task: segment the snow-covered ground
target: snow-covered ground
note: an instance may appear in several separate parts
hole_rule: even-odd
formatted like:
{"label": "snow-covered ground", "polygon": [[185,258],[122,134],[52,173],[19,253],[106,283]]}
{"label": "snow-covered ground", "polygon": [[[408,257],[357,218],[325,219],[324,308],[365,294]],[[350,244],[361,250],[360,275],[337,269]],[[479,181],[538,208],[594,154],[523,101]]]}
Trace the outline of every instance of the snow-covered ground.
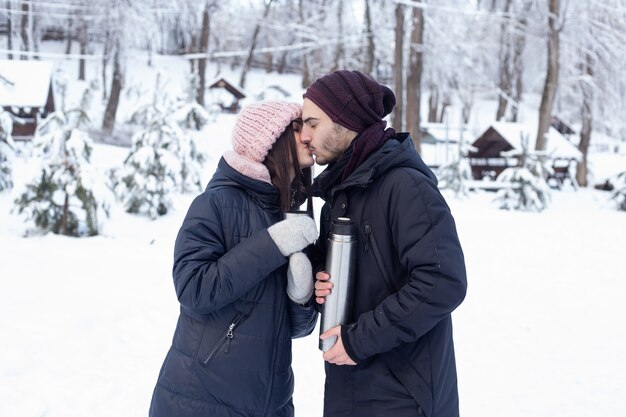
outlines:
{"label": "snow-covered ground", "polygon": [[[626,412],[626,328],[625,279],[626,213],[616,211],[603,192],[590,190],[554,192],[552,205],[542,214],[500,211],[491,202],[494,194],[480,193],[461,200],[446,195],[456,218],[466,257],[469,285],[467,299],[454,314],[461,406],[463,416],[521,416],[625,416]],[[174,238],[192,196],[179,196],[173,212],[155,221],[125,213],[115,206],[102,236],[78,239],[51,235],[22,238],[25,226],[11,210],[13,195],[4,193],[0,195],[0,318],[0,416],[33,417],[137,416],[146,414],[151,394],[164,355],[169,346],[178,310],[170,274]],[[295,402],[298,416],[321,416],[324,370],[315,334],[294,342]],[[206,166],[207,181],[222,151],[229,147],[228,134],[234,117],[222,116],[202,133],[202,147],[213,156]],[[97,144],[92,159],[101,172],[123,160],[127,149]],[[19,158],[16,167],[17,179],[28,167],[27,159]]]}
{"label": "snow-covered ground", "polygon": [[[626,213],[617,211],[604,191],[567,189],[553,193],[551,206],[540,214],[498,210],[492,203],[493,193],[474,193],[462,200],[446,194],[456,220],[467,261],[469,287],[467,298],[454,314],[456,350],[462,415],[466,417],[567,417],[626,416],[626,255]],[[153,387],[162,361],[170,343],[178,313],[178,306],[171,279],[172,254],[175,235],[193,195],[177,196],[173,211],[154,221],[125,213],[115,205],[101,236],[77,239],[51,235],[23,238],[26,226],[11,209],[15,194],[0,192],[0,417],[118,417],[146,415]],[[310,337],[294,341],[295,399],[296,416],[321,416],[323,391],[323,365],[315,331]],[[209,154],[204,181],[208,181],[222,152],[229,147],[233,115],[221,115],[199,135],[199,146]],[[128,149],[96,144],[92,160],[104,181],[106,169],[122,164]],[[273,84],[285,86],[298,98],[298,76],[268,76],[251,74],[250,90]],[[599,172],[613,172],[626,166],[626,156],[597,154],[591,161]],[[15,169],[16,189],[26,179],[30,164],[24,156],[17,158]],[[152,78],[135,71],[129,78],[130,85],[144,78],[146,88],[153,86]],[[184,74],[186,63],[172,62],[167,74]],[[132,106],[126,102],[118,115],[122,120]],[[180,86],[183,76],[169,80],[169,86]]]}

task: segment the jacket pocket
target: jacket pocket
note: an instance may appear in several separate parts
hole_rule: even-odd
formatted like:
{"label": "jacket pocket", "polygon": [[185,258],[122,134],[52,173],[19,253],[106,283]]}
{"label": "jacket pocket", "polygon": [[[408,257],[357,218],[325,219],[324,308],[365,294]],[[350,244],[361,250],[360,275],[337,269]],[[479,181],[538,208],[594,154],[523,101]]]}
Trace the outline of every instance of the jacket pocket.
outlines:
{"label": "jacket pocket", "polygon": [[418,407],[418,414],[428,417],[432,416],[433,406],[433,394],[430,386],[416,370],[411,362],[396,350],[393,350],[386,353],[382,356],[389,370],[393,376],[398,381],[404,386],[416,403]]}
{"label": "jacket pocket", "polygon": [[397,292],[383,262],[382,255],[372,230],[372,226],[368,223],[364,223],[364,231],[366,239],[365,248],[365,252],[371,251],[373,254],[377,265],[383,277],[383,279],[387,288],[390,293],[394,293]]}
{"label": "jacket pocket", "polygon": [[207,354],[200,358],[200,361],[203,366],[208,366],[213,358],[215,357],[222,347],[224,347],[224,353],[228,355],[230,348],[230,344],[235,336],[235,329],[240,324],[248,317],[241,312],[238,312],[233,318],[228,326],[221,335],[212,345]]}

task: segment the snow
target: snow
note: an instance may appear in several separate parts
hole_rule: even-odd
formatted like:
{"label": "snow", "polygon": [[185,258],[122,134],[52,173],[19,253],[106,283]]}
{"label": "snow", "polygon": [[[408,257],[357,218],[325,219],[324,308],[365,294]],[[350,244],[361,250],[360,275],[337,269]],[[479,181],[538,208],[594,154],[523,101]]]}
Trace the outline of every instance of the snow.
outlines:
{"label": "snow", "polygon": [[[475,192],[460,200],[451,192],[443,192],[454,214],[466,259],[469,287],[466,301],[453,313],[461,411],[463,417],[586,417],[626,415],[626,328],[625,278],[626,213],[617,211],[608,193],[590,189],[553,191],[551,204],[541,213],[498,210],[493,192]],[[112,204],[110,217],[102,226],[101,236],[77,239],[50,234],[24,238],[26,226],[12,209],[14,193],[0,192],[0,396],[0,416],[23,417],[118,417],[146,415],[160,367],[170,344],[178,315],[178,306],[171,278],[174,239],[193,196],[175,194],[171,211],[155,220],[125,213],[120,203]],[[316,330],[311,336],[293,341],[293,365],[296,381],[294,399],[297,417],[321,416],[324,378]],[[209,155],[201,176],[204,184],[210,179],[221,154],[230,147],[230,132],[236,116],[221,113],[197,134],[199,150]],[[97,177],[106,180],[110,168],[122,166],[129,149],[95,143],[91,159]],[[270,76],[252,71],[249,77],[250,92],[267,85],[281,85],[300,98],[299,76]],[[590,154],[597,176],[626,167],[625,155]],[[16,189],[26,181],[33,167],[22,151],[14,160]],[[143,79],[146,86],[154,86],[154,74],[135,70],[129,77],[131,86]],[[170,74],[185,74],[186,63],[171,62]],[[121,102],[122,114],[133,105]],[[170,81],[168,89],[177,88],[177,80]],[[96,65],[87,69],[97,74]]]}
{"label": "snow", "polygon": [[53,63],[49,61],[34,61],[0,60],[0,106],[35,107],[43,107],[46,103],[47,98],[52,75]]}

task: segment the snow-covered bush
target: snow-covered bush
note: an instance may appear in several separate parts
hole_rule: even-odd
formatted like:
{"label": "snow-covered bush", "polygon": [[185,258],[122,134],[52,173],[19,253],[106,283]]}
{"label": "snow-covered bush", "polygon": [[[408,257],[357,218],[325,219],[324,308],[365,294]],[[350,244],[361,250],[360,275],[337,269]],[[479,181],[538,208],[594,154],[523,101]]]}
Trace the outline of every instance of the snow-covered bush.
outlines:
{"label": "snow-covered bush", "polygon": [[623,172],[617,176],[614,181],[611,181],[614,188],[611,192],[611,199],[615,201],[617,205],[618,210],[626,211],[626,172]]}
{"label": "snow-covered bush", "polygon": [[15,155],[15,145],[11,136],[12,128],[12,120],[10,115],[1,108],[0,109],[0,191],[4,191],[13,187],[12,170],[13,162]]}
{"label": "snow-covered bush", "polygon": [[439,188],[444,189],[449,189],[453,190],[456,196],[467,196],[469,192],[466,182],[472,180],[472,175],[471,168],[468,157],[469,153],[477,151],[475,147],[460,142],[458,156],[455,160],[441,166],[438,171]]}
{"label": "snow-covered bush", "polygon": [[160,77],[157,76],[154,96],[150,104],[143,105],[133,112],[130,121],[140,126],[140,130],[133,135],[131,149],[122,168],[112,170],[111,187],[123,204],[127,212],[147,215],[153,219],[166,214],[171,206],[171,194],[177,190],[181,192],[197,192],[202,189],[201,174],[205,157],[197,148],[191,134],[181,128],[170,103],[162,91]]}
{"label": "snow-covered bush", "polygon": [[207,111],[197,100],[197,92],[199,88],[199,77],[195,71],[190,77],[187,88],[185,88],[183,96],[174,104],[172,114],[173,118],[183,129],[199,131],[213,118]]}
{"label": "snow-covered bush", "polygon": [[498,193],[494,201],[499,203],[501,209],[508,209],[532,211],[540,212],[546,208],[550,201],[550,188],[546,180],[547,176],[552,170],[549,159],[543,151],[530,150],[528,146],[528,137],[523,137],[521,141],[522,145],[522,150],[513,150],[500,153],[504,158],[516,157],[519,162],[517,167],[507,168],[497,177],[496,181],[506,185]]}
{"label": "snow-covered bush", "polygon": [[[97,175],[90,162],[92,142],[86,132],[80,129],[86,126],[88,118],[84,110],[88,107],[91,92],[88,88],[84,94],[79,107],[68,111],[60,110],[50,115],[38,128],[33,139],[32,164],[38,164],[37,176],[25,185],[25,189],[15,201],[16,209],[37,227],[41,230],[71,236],[93,236],[99,233],[99,219],[103,214],[108,216],[108,203],[98,187]],[[62,93],[64,88],[60,86]]]}
{"label": "snow-covered bush", "polygon": [[121,168],[112,171],[112,189],[121,200],[127,212],[132,213],[145,214],[154,219],[167,213],[172,204],[171,195],[177,185],[182,182],[182,165],[177,156],[180,138],[183,134],[178,126],[169,122],[162,117],[153,121],[133,136],[131,149]]}

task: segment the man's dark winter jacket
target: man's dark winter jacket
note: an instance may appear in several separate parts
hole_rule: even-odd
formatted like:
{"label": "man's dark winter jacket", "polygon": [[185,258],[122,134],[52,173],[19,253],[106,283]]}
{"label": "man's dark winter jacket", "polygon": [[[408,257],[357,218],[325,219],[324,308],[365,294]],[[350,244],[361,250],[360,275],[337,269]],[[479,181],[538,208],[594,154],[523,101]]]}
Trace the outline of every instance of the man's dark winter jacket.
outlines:
{"label": "man's dark winter jacket", "polygon": [[342,338],[347,354],[357,362],[357,366],[337,366],[326,363],[324,416],[400,416],[455,417],[459,415],[457,382],[452,330],[451,313],[464,299],[466,292],[466,276],[463,255],[453,218],[447,205],[436,186],[436,179],[415,151],[410,137],[406,134],[400,134],[373,153],[342,183],[332,183],[331,178],[337,178],[332,166],[317,177],[315,186],[326,201],[322,211],[320,243],[322,255],[325,250],[323,245],[332,220],[341,217],[350,217],[359,227],[357,262],[350,324],[342,327]]}
{"label": "man's dark winter jacket", "polygon": [[293,416],[292,394],[294,381],[291,366],[291,338],[309,334],[315,326],[316,314],[314,307],[302,307],[291,302],[286,295],[286,260],[269,236],[267,228],[281,219],[278,190],[270,185],[244,176],[234,170],[222,159],[215,174],[204,193],[197,197],[191,205],[176,240],[173,273],[175,288],[181,306],[179,318],[171,347],[163,364],[153,396],[150,411],[151,417],[250,416]]}

